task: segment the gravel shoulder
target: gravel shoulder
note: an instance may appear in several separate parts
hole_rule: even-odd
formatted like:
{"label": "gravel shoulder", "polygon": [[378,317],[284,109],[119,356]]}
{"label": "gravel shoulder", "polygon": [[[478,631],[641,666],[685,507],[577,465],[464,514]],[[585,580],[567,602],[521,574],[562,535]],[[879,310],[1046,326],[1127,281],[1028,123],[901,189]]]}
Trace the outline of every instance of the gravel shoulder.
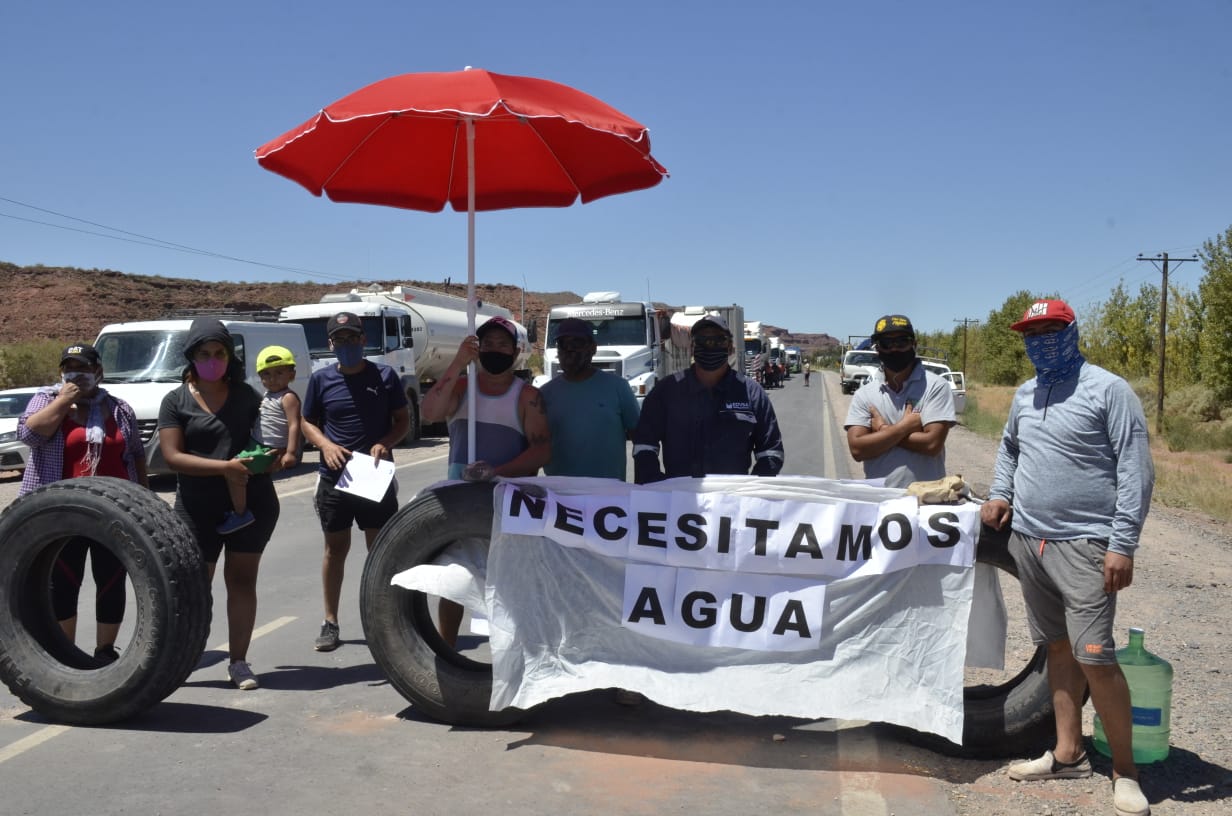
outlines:
{"label": "gravel shoulder", "polygon": [[[1147,648],[1172,663],[1174,671],[1171,717],[1171,749],[1168,759],[1141,769],[1141,782],[1156,815],[1223,816],[1232,812],[1232,731],[1222,724],[1232,706],[1232,665],[1227,658],[1232,648],[1232,525],[1199,514],[1155,505],[1150,511],[1136,559],[1134,582],[1118,599],[1118,645],[1124,644],[1129,626],[1145,628]],[[1110,763],[1091,749],[1095,775],[1090,779],[1015,784],[1005,773],[1005,762],[956,761],[949,793],[957,812],[963,816],[997,816],[1013,814],[1101,814],[1110,812]],[[959,426],[953,429],[947,441],[947,469],[981,488],[991,483],[997,444]],[[1084,710],[1085,735],[1091,735],[1093,709],[1089,703]]]}

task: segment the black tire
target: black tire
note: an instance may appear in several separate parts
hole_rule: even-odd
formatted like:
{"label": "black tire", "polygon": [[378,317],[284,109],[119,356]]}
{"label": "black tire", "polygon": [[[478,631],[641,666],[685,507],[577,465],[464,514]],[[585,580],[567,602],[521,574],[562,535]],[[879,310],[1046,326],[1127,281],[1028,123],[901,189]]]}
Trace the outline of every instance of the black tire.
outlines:
{"label": "black tire", "polygon": [[[1047,675],[1046,647],[1040,645],[1025,666],[1013,677],[1001,684],[964,687],[964,715],[963,742],[961,746],[934,734],[902,729],[907,740],[946,755],[972,758],[991,758],[1034,755],[1041,747],[1051,747],[1055,734],[1052,700]],[[977,561],[994,566],[1017,581],[1017,568],[1008,550],[1009,528],[999,532],[983,526],[977,549]]]}
{"label": "black tire", "polygon": [[421,434],[419,407],[417,401],[417,395],[413,389],[408,388],[406,394],[408,402],[409,422],[408,432],[401,443],[408,446],[421,439],[422,433]]}
{"label": "black tire", "polygon": [[[206,569],[190,532],[166,503],[140,485],[103,476],[60,481],[18,499],[0,514],[0,678],[15,696],[50,720],[77,725],[96,725],[128,719],[161,701],[179,687],[199,662],[208,635],[211,607]],[[50,575],[63,542],[70,537],[85,537],[108,548],[125,565],[134,593],[132,636],[117,662],[104,665],[72,644],[63,634],[52,611],[49,588]]]}
{"label": "black tire", "polygon": [[427,594],[390,586],[390,579],[401,571],[430,562],[455,541],[472,538],[489,539],[493,514],[493,484],[485,483],[452,485],[424,492],[398,511],[382,528],[367,559],[361,581],[360,607],[363,630],[371,653],[396,690],[428,717],[456,725],[494,727],[514,723],[523,712],[512,708],[494,712],[488,709],[492,685],[492,665],[469,659],[448,646],[439,635],[432,617]]}

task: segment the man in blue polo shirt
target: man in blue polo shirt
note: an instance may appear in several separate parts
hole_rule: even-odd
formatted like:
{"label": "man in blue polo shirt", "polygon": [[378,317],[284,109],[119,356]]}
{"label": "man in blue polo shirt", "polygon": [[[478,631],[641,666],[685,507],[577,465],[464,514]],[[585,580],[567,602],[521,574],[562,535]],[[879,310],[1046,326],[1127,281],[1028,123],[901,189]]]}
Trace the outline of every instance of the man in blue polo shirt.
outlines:
{"label": "man in blue polo shirt", "polygon": [[639,408],[627,381],[594,366],[592,360],[597,349],[591,324],[579,318],[566,318],[559,323],[554,337],[562,373],[539,389],[545,404],[551,436],[551,459],[544,469],[547,475],[586,476],[626,480],[626,444],[638,421]]}
{"label": "man in blue polo shirt", "polygon": [[396,372],[389,366],[368,361],[364,356],[365,336],[361,320],[353,313],[341,312],[330,318],[326,326],[330,347],[339,362],[313,372],[309,380],[303,402],[302,426],[305,439],[320,450],[320,465],[314,502],[324,534],[325,549],[322,570],[325,618],[314,648],[319,651],[333,651],[340,643],[338,609],[352,523],[363,530],[369,551],[384,523],[397,511],[396,481],[392,483],[379,503],[336,489],[336,485],[353,451],[392,461],[392,448],[404,438],[409,428],[408,400]]}
{"label": "man in blue polo shirt", "polygon": [[722,316],[710,314],[697,321],[691,329],[694,362],[689,368],[657,382],[644,401],[633,439],[635,483],[644,484],[674,477],[701,477],[720,474],[749,474],[751,461],[753,476],[776,476],[784,464],[784,449],[774,410],[762,386],[730,368],[729,359],[734,350],[731,332]]}
{"label": "man in blue polo shirt", "polygon": [[886,487],[905,487],[913,482],[945,477],[945,444],[949,429],[957,422],[951,387],[945,380],[925,369],[916,354],[916,335],[909,319],[902,315],[885,315],[877,321],[871,337],[883,369],[853,395],[845,422],[848,443],[852,458],[863,463],[866,478],[884,478]]}

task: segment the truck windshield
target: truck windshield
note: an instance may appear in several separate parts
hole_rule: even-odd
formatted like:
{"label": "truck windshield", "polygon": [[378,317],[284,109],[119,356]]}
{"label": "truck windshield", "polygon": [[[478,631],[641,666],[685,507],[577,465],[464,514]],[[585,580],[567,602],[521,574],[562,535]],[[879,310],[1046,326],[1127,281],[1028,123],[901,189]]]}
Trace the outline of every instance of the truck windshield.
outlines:
{"label": "truck windshield", "polygon": [[[594,339],[597,346],[641,346],[647,343],[646,322],[643,316],[634,315],[605,318],[590,318],[585,320],[591,325]],[[555,346],[559,318],[550,322],[547,342],[549,347]]]}
{"label": "truck windshield", "polygon": [[751,338],[745,337],[745,354],[759,354],[763,352],[763,344],[761,340],[756,338]]}
{"label": "truck windshield", "polygon": [[[298,319],[289,321],[303,326],[310,353],[313,358],[330,357],[335,356],[329,347],[326,331],[328,317]],[[382,354],[383,350],[381,345],[385,336],[385,327],[380,316],[361,316],[365,341],[365,356]]]}
{"label": "truck windshield", "polygon": [[183,352],[186,329],[154,330],[108,333],[99,337],[96,343],[107,381],[119,383],[148,382],[180,382],[187,362]]}

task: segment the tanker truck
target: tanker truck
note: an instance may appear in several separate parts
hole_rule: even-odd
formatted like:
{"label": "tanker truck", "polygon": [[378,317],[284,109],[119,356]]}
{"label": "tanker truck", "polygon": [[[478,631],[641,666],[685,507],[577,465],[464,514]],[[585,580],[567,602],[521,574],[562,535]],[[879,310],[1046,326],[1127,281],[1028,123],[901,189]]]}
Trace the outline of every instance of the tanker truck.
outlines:
{"label": "tanker truck", "polygon": [[619,292],[604,291],[585,294],[581,303],[554,306],[549,312],[545,328],[544,373],[534,381],[538,386],[561,373],[555,347],[556,325],[565,318],[577,318],[590,323],[597,349],[592,361],[594,366],[620,376],[627,381],[640,404],[657,380],[687,367],[691,362],[690,329],[705,314],[720,314],[735,331],[734,341],[736,349],[733,365],[738,366],[744,355],[743,338],[739,330],[743,323],[743,308],[737,305],[719,306],[660,307],[645,301],[623,301]]}
{"label": "tanker truck", "polygon": [[[389,365],[397,372],[406,391],[411,412],[411,423],[407,441],[418,439],[422,432],[419,407],[421,396],[443,374],[468,332],[467,301],[463,298],[400,284],[389,291],[374,287],[327,294],[316,303],[285,306],[280,312],[279,321],[303,325],[312,360],[312,371],[334,363],[336,358],[329,348],[326,327],[329,317],[341,311],[353,312],[362,320],[365,337],[365,358]],[[476,327],[492,316],[501,316],[513,321],[519,330],[519,351],[514,368],[524,373],[530,352],[530,339],[526,329],[515,321],[511,311],[497,305],[480,302],[477,307]]]}

